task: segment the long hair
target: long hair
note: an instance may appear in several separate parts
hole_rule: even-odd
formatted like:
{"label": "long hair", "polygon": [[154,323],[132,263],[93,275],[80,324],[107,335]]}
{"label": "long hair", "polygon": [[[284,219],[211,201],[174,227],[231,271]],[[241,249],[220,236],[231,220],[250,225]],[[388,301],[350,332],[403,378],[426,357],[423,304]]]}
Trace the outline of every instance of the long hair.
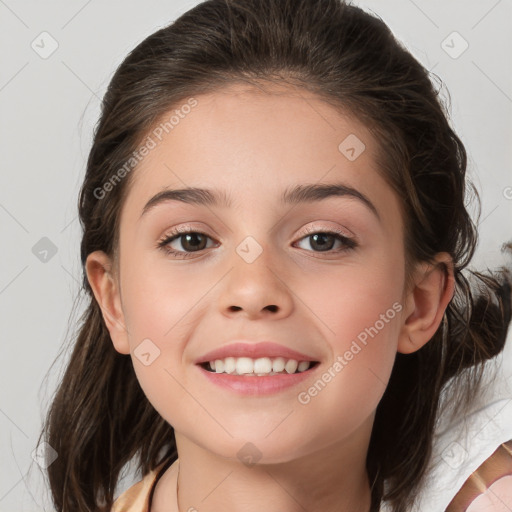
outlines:
{"label": "long hair", "polygon": [[378,406],[367,458],[367,469],[372,488],[372,511],[377,511],[382,500],[387,500],[395,512],[409,511],[431,455],[434,428],[440,411],[440,394],[450,379],[460,415],[466,412],[479,388],[484,362],[502,351],[511,317],[511,276],[507,268],[481,273],[467,269],[477,243],[477,230],[464,202],[472,190],[478,203],[478,194],[466,177],[466,150],[450,126],[448,110],[431,75],[396,39],[382,20],[340,0],[207,0],[192,8],[169,25],[152,34],[133,49],[117,69],[103,99],[100,118],[96,126],[78,204],[83,235],[81,240],[82,288],[88,303],[79,325],[70,358],[51,403],[40,435],[59,455],[46,470],[56,511],[65,512],[110,510],[122,468],[134,458],[143,476],[165,460],[177,457],[173,428],[159,415],[142,392],[129,357],[116,352],[86,276],[85,264],[88,254],[100,249],[116,260],[118,253],[120,212],[136,168],[117,182],[102,200],[101,187],[127,163],[151,129],[167,112],[196,95],[213,92],[233,82],[260,83],[265,81],[287,83],[314,93],[330,104],[359,118],[372,132],[380,144],[379,170],[400,199],[405,226],[406,269],[420,261],[431,262],[436,252],[447,252],[453,257],[456,289],[440,328],[426,345],[412,355],[397,354],[388,386]]}

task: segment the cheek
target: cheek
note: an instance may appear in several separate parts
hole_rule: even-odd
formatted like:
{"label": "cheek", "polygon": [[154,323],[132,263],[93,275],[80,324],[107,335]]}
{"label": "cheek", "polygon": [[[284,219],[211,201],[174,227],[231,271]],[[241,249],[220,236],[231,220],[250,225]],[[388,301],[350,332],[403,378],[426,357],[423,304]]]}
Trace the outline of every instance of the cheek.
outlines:
{"label": "cheek", "polygon": [[[315,277],[314,286],[308,285],[308,291],[304,287],[302,293],[308,297],[308,305],[320,321],[315,322],[322,331],[332,353],[332,362],[322,376],[315,389],[305,390],[304,402],[316,401],[319,409],[332,408],[334,414],[341,413],[337,420],[347,422],[346,410],[357,410],[359,415],[369,414],[378,404],[387,385],[395,359],[401,322],[403,278],[399,271],[399,257],[383,257],[363,265],[342,268],[337,272]],[[343,412],[335,405],[343,403]]]}
{"label": "cheek", "polygon": [[[349,349],[353,341],[357,341],[364,349],[365,356],[370,358],[369,352],[374,351],[377,356],[387,351],[398,333],[403,286],[403,272],[398,271],[401,267],[397,257],[387,256],[381,253],[380,258],[371,258],[375,261],[359,262],[316,274],[314,279],[306,279],[300,283],[296,289],[298,294],[307,298],[307,305],[319,320],[318,325],[322,328],[334,354],[342,354]],[[376,343],[369,343],[374,339]]]}
{"label": "cheek", "polygon": [[196,289],[187,277],[177,272],[169,272],[157,267],[145,268],[140,266],[131,270],[126,267],[125,280],[121,283],[123,298],[123,308],[129,339],[132,361],[137,378],[146,396],[161,416],[169,422],[175,423],[173,415],[178,410],[180,416],[187,413],[188,402],[182,384],[185,380],[182,373],[183,351],[190,336],[190,320],[196,313],[194,306],[204,294],[204,290]]}
{"label": "cheek", "polygon": [[130,343],[133,350],[145,338],[149,338],[161,348],[177,351],[180,345],[172,342],[173,339],[180,340],[191,313],[199,304],[209,286],[208,279],[198,279],[185,270],[181,270],[176,266],[166,266],[165,262],[154,265],[139,265],[126,270],[126,277],[122,283],[123,299],[123,309],[130,338]]}
{"label": "cheek", "polygon": [[392,297],[384,294],[372,300],[346,302],[346,309],[330,321],[336,334],[331,336],[332,362],[327,363],[308,388],[301,389],[297,397],[299,404],[296,408],[295,419],[299,425],[311,424],[311,418],[324,418],[324,421],[315,422],[310,435],[310,445],[304,444],[304,451],[326,447],[340,439],[348,437],[359,428],[375,411],[386,389],[396,356],[396,342],[399,330],[398,311],[400,304],[392,301]]}

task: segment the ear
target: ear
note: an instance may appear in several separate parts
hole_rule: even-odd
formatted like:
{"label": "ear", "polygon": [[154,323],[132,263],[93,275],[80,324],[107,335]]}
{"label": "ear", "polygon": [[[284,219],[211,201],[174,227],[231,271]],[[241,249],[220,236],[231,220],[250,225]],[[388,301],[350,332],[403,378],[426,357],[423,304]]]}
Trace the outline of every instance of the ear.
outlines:
{"label": "ear", "polygon": [[399,336],[397,350],[401,353],[407,354],[417,351],[427,343],[434,335],[442,321],[445,310],[454,294],[455,284],[452,257],[447,253],[439,253],[434,264],[421,263],[416,269],[413,286],[408,295],[404,314],[406,319]]}
{"label": "ear", "polygon": [[102,251],[95,251],[88,255],[85,266],[88,280],[92,289],[97,302],[101,309],[104,320],[109,331],[114,346],[117,351],[122,354],[130,354],[128,334],[125,324],[119,291],[118,281],[112,274],[112,264],[110,258]]}

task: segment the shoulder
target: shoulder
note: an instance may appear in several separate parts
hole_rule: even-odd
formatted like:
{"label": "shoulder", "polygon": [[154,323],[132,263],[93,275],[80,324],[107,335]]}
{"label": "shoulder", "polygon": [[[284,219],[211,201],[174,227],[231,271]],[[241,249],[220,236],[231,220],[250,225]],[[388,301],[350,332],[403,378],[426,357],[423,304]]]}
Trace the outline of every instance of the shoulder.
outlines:
{"label": "shoulder", "polygon": [[[512,460],[512,439],[498,447],[488,459],[475,471],[469,477],[447,507],[446,512],[462,512],[468,510],[485,510],[489,512],[505,510],[512,509]],[[480,502],[476,508],[471,504],[475,503]]]}
{"label": "shoulder", "polygon": [[150,495],[153,487],[162,471],[165,467],[167,463],[163,463],[148,473],[139,481],[126,490],[115,500],[111,510],[111,512],[148,512]]}

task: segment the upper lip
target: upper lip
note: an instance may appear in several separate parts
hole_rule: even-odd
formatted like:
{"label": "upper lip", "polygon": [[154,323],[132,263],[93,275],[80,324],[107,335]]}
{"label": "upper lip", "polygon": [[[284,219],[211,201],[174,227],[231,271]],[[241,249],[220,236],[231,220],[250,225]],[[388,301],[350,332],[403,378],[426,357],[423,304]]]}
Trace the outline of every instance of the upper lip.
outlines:
{"label": "upper lip", "polygon": [[203,355],[196,360],[194,364],[200,364],[219,359],[224,359],[227,357],[249,357],[255,359],[263,357],[272,357],[270,358],[282,357],[285,359],[293,359],[299,361],[317,361],[319,360],[282,345],[270,341],[254,342],[248,342],[238,341],[221,347],[211,351]]}

